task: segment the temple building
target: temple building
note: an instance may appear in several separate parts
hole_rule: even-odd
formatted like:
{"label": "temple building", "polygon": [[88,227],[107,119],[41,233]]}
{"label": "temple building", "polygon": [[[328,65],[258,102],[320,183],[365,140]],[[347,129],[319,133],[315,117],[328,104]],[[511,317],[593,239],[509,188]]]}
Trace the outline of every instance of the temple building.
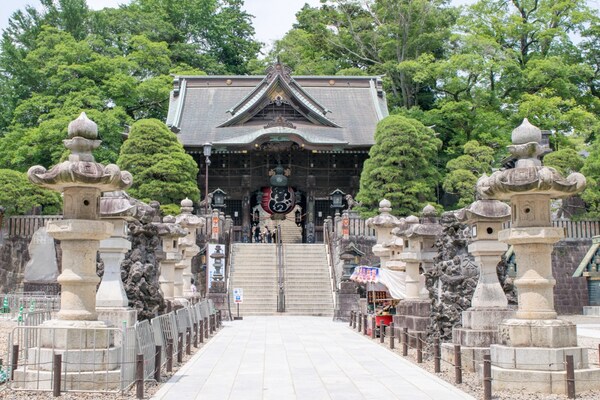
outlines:
{"label": "temple building", "polygon": [[167,124],[178,136],[186,151],[194,157],[200,169],[198,184],[202,194],[221,189],[225,194],[225,213],[233,218],[241,241],[251,241],[253,227],[265,214],[273,219],[284,219],[286,214],[291,215],[302,231],[302,241],[309,243],[320,241],[323,220],[335,212],[331,202],[331,194],[337,190],[354,197],[358,191],[361,171],[370,148],[374,143],[374,134],[377,123],[389,114],[380,76],[293,76],[288,67],[278,62],[268,68],[265,76],[175,76],[173,89],[171,93]]}

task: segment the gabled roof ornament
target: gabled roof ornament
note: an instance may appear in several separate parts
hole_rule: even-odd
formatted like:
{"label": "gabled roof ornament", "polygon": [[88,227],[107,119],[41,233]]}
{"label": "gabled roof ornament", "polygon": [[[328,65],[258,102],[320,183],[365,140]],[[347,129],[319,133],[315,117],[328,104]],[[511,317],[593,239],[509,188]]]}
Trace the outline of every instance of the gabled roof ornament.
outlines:
{"label": "gabled roof ornament", "polygon": [[280,62],[279,55],[275,64],[271,65],[265,70],[266,78],[266,82],[272,82],[279,75],[284,81],[289,83],[292,79],[291,77],[292,69],[286,65]]}

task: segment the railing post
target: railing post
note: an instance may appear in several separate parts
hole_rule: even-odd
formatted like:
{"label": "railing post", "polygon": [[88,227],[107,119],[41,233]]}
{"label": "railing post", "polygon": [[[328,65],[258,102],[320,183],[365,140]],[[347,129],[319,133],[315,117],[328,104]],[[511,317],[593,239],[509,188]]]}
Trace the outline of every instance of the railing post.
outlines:
{"label": "railing post", "polygon": [[18,344],[14,344],[12,348],[12,356],[11,375],[11,380],[14,380],[14,372],[18,367],[19,346]]}
{"label": "railing post", "polygon": [[61,388],[62,366],[62,354],[54,354],[53,357],[53,397],[59,397],[61,394]]}
{"label": "railing post", "polygon": [[385,337],[386,325],[385,325],[382,323],[380,323],[380,328],[379,332],[380,336],[380,343],[384,343]]}
{"label": "railing post", "polygon": [[408,354],[408,328],[404,327],[402,331],[402,355],[406,357]]}
{"label": "railing post", "polygon": [[209,318],[207,317],[205,318],[204,319],[204,332],[205,338],[209,339]]}
{"label": "railing post", "polygon": [[575,388],[575,383],[574,364],[573,355],[566,355],[566,376],[567,394],[568,398],[573,399],[576,397]]}
{"label": "railing post", "polygon": [[376,318],[374,315],[373,318],[371,320],[371,339],[375,339],[376,335]]}
{"label": "railing post", "polygon": [[167,339],[166,356],[166,371],[168,372],[172,372],[173,366],[173,339]]}
{"label": "railing post", "polygon": [[180,364],[183,362],[183,333],[178,333],[178,346],[177,359],[177,363]]}
{"label": "railing post", "polygon": [[395,331],[394,324],[392,321],[390,324],[390,343],[389,345],[392,350],[394,349],[395,345],[394,340],[395,342]]}
{"label": "railing post", "polygon": [[186,343],[186,355],[191,355],[191,342],[192,334],[191,329],[192,328],[188,327],[186,329],[186,336],[187,334]]}
{"label": "railing post", "polygon": [[363,316],[363,335],[365,335],[366,336],[368,332],[368,316],[369,315],[365,314]]}
{"label": "railing post", "polygon": [[422,332],[418,332],[417,335],[417,363],[422,363],[423,361],[423,357],[422,359],[423,354],[422,349],[423,347]]}
{"label": "railing post", "polygon": [[455,344],[454,347],[454,354],[455,376],[455,383],[457,384],[461,384],[462,382],[462,368],[461,351],[461,347],[459,344]]}
{"label": "railing post", "polygon": [[440,373],[441,371],[441,367],[440,363],[441,359],[440,352],[440,342],[439,338],[435,338],[434,341],[434,372],[436,373]]}
{"label": "railing post", "polygon": [[200,343],[204,343],[204,321],[202,320],[200,320],[198,324],[199,336],[198,334],[199,341]]}
{"label": "railing post", "polygon": [[194,348],[198,348],[198,323],[193,323],[193,344]]}
{"label": "railing post", "polygon": [[360,332],[361,332],[362,328],[362,322],[363,318],[362,316],[362,312],[358,314],[358,318],[357,331]]}
{"label": "railing post", "polygon": [[484,396],[484,400],[492,400],[492,389],[491,366],[491,357],[488,353],[483,356],[483,376]]}
{"label": "railing post", "polygon": [[143,354],[137,354],[136,357],[136,399],[144,399],[144,358]]}
{"label": "railing post", "polygon": [[155,360],[154,373],[154,378],[157,383],[160,383],[161,379],[161,375],[162,353],[162,346],[158,345],[156,346],[155,347],[155,357],[154,362]]}
{"label": "railing post", "polygon": [[349,326],[352,326],[352,324],[354,316],[354,311],[351,311],[350,313]]}

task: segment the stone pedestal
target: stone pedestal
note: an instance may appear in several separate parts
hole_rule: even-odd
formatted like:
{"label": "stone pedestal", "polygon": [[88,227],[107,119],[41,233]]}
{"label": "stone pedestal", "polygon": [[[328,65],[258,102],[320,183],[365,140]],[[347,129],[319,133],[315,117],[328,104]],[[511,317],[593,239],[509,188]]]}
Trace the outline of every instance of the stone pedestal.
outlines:
{"label": "stone pedestal", "polygon": [[[175,273],[175,267],[182,257],[179,247],[179,239],[185,236],[188,232],[181,228],[178,224],[174,223],[175,218],[166,216],[162,222],[154,223],[158,229],[158,233],[162,240],[162,252],[159,257],[160,265],[160,269],[159,284],[165,300],[169,301],[173,301],[176,296],[176,281],[177,277]],[[182,274],[179,274],[179,285],[178,285],[180,297],[182,293],[182,282],[181,278]]]}
{"label": "stone pedestal", "polygon": [[120,266],[126,254],[131,248],[131,243],[127,239],[127,232],[126,221],[123,219],[107,219],[106,221],[111,222],[113,226],[113,232],[110,238],[101,241],[99,251],[104,264],[104,273],[96,295],[96,307],[125,308],[128,306],[128,300],[121,278],[121,271]]}
{"label": "stone pedestal", "polygon": [[[192,272],[191,263],[194,256],[198,254],[200,249],[196,244],[196,231],[204,225],[204,219],[192,214],[193,208],[193,202],[187,198],[181,201],[181,213],[176,218],[176,222],[183,228],[187,230],[187,235],[179,240],[179,244],[182,254],[182,259],[175,267],[175,293],[175,297],[182,297],[190,298],[196,294],[191,290]],[[180,272],[182,281],[181,293],[179,293],[179,287],[178,278]]]}
{"label": "stone pedestal", "polygon": [[360,296],[358,293],[358,288],[356,283],[351,281],[342,281],[340,284],[340,289],[337,293],[338,298],[337,300],[338,308],[336,316],[335,316],[337,320],[348,321],[350,317],[352,311],[357,312],[360,310],[359,304],[359,300]]}

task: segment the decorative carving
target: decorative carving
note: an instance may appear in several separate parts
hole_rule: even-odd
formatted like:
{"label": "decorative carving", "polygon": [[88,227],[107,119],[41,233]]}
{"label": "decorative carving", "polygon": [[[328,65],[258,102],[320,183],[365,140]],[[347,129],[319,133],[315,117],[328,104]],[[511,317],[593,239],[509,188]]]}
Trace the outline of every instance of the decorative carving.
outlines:
{"label": "decorative carving", "polygon": [[277,77],[281,77],[284,81],[289,82],[291,81],[291,77],[292,69],[287,66],[283,64],[278,60],[275,64],[270,66],[266,70],[266,82],[270,82],[277,78]]}
{"label": "decorative carving", "polygon": [[280,115],[275,118],[267,123],[268,124],[264,126],[265,129],[279,126],[294,129],[296,129],[296,126],[294,125],[288,120],[284,117]]}
{"label": "decorative carving", "polygon": [[345,197],[345,198],[347,202],[347,210],[352,210],[356,207],[358,207],[362,205],[362,203],[355,200],[354,199],[352,195],[348,194]]}

